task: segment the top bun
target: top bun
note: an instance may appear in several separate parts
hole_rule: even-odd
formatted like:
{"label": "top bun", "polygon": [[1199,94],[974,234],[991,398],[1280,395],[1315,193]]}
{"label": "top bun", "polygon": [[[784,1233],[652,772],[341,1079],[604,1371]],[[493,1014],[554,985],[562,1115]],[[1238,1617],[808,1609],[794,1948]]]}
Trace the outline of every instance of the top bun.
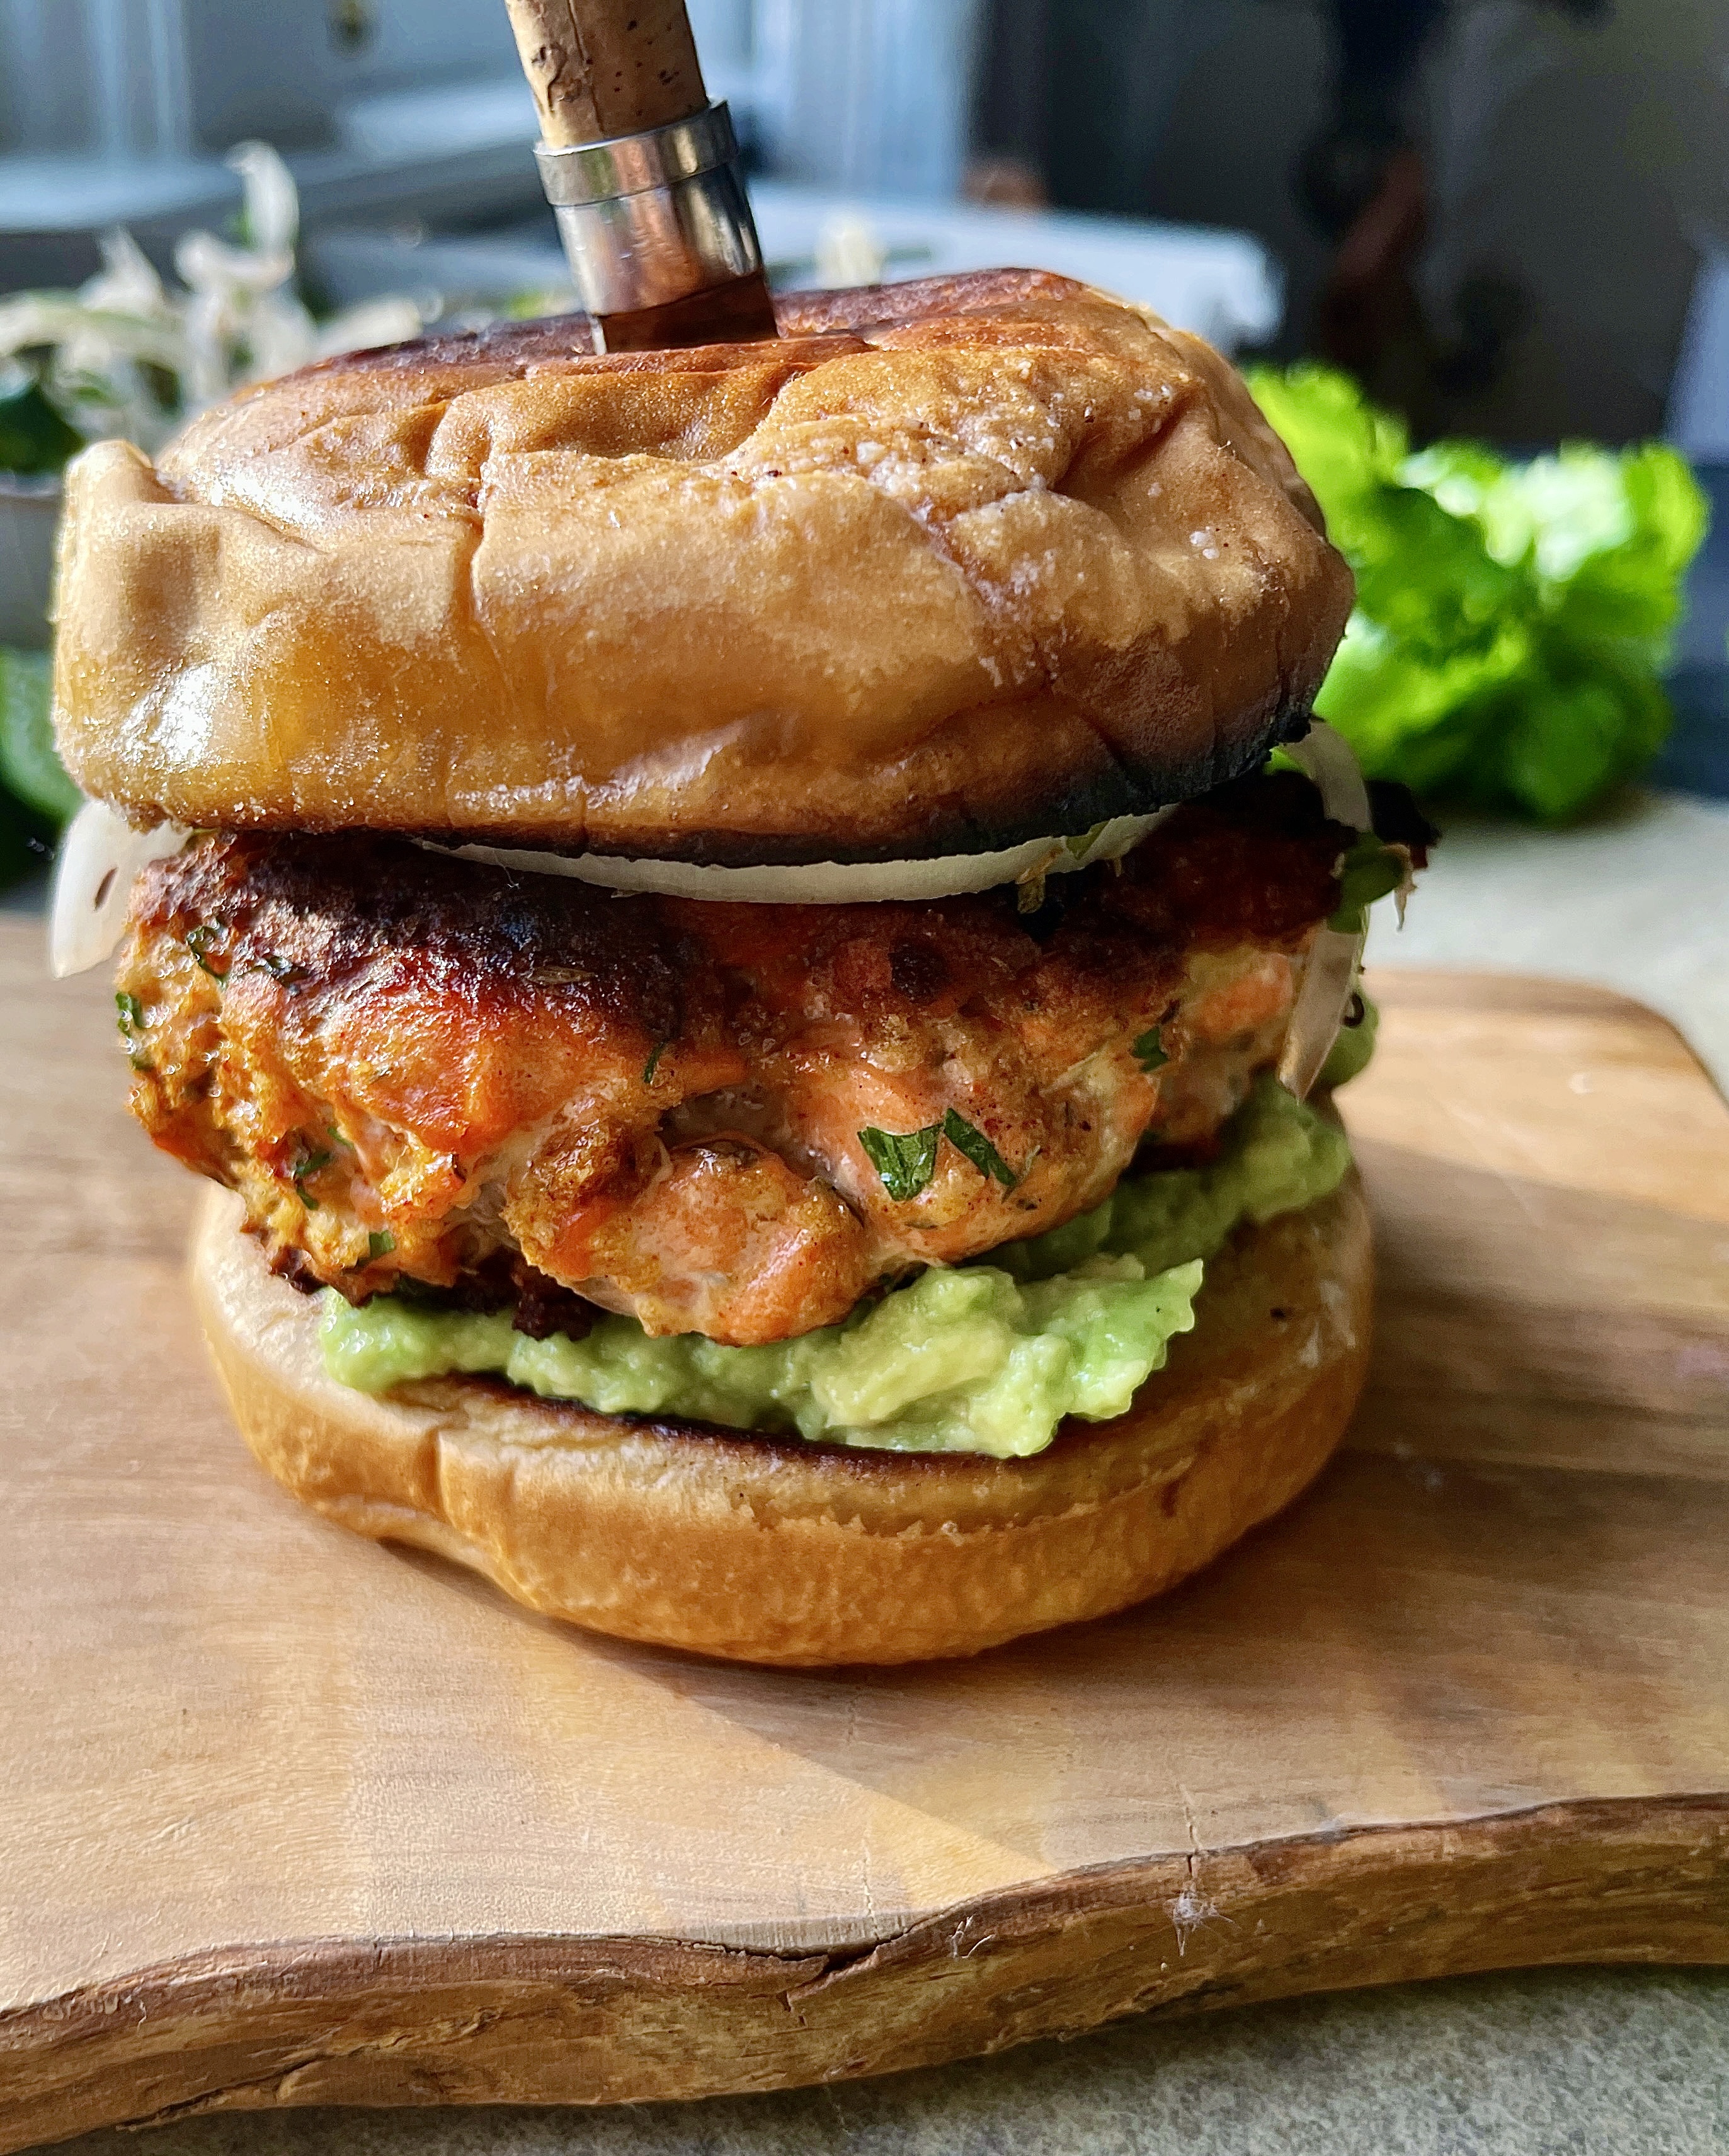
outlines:
{"label": "top bun", "polygon": [[1152,809],[1231,778],[1302,727],[1351,606],[1352,581],[1290,460],[1229,367],[1203,342],[1069,279],[1007,270],[779,300],[782,341],[596,357],[576,316],[341,357],[250,389],[195,421],[155,464],[124,443],[97,444],[70,466],[62,544],[55,692],[61,752],[81,786],[138,818],[218,827],[382,829],[717,864],[897,859],[986,850]]}

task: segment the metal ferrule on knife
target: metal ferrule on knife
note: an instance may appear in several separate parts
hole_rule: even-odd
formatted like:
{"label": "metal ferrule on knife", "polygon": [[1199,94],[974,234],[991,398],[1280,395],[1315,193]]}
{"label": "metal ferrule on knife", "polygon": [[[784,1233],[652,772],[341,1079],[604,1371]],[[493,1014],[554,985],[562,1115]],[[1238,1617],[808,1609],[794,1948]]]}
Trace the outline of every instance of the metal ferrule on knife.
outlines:
{"label": "metal ferrule on knife", "polygon": [[739,166],[738,146],[726,105],[720,101],[690,116],[652,131],[570,146],[537,146],[536,152],[546,197],[553,209],[581,304],[593,318],[618,316],[680,301],[704,290],[731,284],[761,270],[760,249]]}

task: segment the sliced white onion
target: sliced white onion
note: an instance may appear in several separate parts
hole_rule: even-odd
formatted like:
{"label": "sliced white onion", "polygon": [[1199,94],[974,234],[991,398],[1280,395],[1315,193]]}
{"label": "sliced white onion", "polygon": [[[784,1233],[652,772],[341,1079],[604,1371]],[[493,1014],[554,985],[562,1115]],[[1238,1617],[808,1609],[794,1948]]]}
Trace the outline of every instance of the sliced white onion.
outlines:
{"label": "sliced white onion", "polygon": [[1277,1074],[1282,1085],[1299,1100],[1306,1098],[1318,1079],[1340,1030],[1344,1013],[1357,985],[1363,937],[1361,933],[1347,934],[1324,927],[1318,932],[1310,952]]}
{"label": "sliced white onion", "polygon": [[[1312,944],[1279,1069],[1280,1081],[1298,1099],[1305,1099],[1316,1081],[1337,1037],[1347,1005],[1357,988],[1364,937],[1322,927]],[[1316,719],[1305,739],[1285,746],[1284,752],[1318,788],[1326,814],[1334,821],[1362,832],[1373,828],[1366,783],[1349,742],[1326,722]]]}
{"label": "sliced white onion", "polygon": [[1034,876],[1059,874],[1121,858],[1172,811],[1162,808],[1150,814],[1114,819],[1076,838],[1046,837],[999,851],[891,862],[849,864],[831,861],[794,865],[716,866],[590,854],[577,855],[480,844],[441,847],[421,840],[429,850],[514,870],[570,877],[623,894],[649,893],[721,902],[817,905],[890,901],[921,902],[984,891]]}
{"label": "sliced white onion", "polygon": [[65,978],[100,964],[111,955],[123,932],[131,886],[138,873],[151,861],[179,853],[192,834],[185,826],[165,823],[147,832],[139,832],[105,803],[87,801],[63,835],[55,867],[49,925],[49,966],[55,978]]}
{"label": "sliced white onion", "polygon": [[1323,721],[1315,719],[1306,738],[1284,746],[1284,752],[1311,779],[1321,794],[1323,808],[1328,818],[1360,831],[1371,829],[1372,819],[1367,788],[1355,755],[1346,739]]}

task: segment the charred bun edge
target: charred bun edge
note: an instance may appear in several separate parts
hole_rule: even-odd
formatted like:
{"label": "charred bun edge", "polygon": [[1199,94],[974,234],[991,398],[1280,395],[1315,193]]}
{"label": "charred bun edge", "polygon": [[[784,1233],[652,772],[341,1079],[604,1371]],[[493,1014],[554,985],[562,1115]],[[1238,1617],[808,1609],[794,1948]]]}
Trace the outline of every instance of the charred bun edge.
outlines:
{"label": "charred bun edge", "polygon": [[[1256,742],[1234,749],[1221,742],[1209,757],[1138,775],[1120,763],[1064,792],[1019,807],[1005,806],[999,823],[940,801],[921,811],[911,807],[901,834],[865,844],[841,835],[762,834],[721,830],[643,829],[625,842],[602,832],[557,843],[535,827],[396,828],[393,834],[453,848],[469,844],[590,854],[626,860],[655,860],[705,866],[802,866],[829,862],[852,865],[992,853],[1047,837],[1077,836],[1117,817],[1146,814],[1200,797],[1218,787],[1260,771],[1274,747],[1303,738],[1311,729],[1310,712],[1283,713]],[[297,820],[290,828],[326,834],[353,827],[342,819]],[[273,829],[278,825],[241,819],[230,829]],[[367,827],[389,834],[393,827],[377,823]]]}

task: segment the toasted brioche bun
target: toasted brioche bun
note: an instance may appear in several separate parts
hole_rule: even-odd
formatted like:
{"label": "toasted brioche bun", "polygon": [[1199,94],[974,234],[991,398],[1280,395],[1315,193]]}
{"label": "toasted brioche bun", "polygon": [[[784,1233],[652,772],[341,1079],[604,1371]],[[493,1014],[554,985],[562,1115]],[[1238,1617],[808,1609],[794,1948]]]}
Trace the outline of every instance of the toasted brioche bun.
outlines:
{"label": "toasted brioche bun", "polygon": [[1203,342],[1065,278],[1010,270],[782,301],[780,342],[597,357],[577,316],[346,357],[249,390],[195,421],[155,462],[124,443],[96,445],[69,468],[60,567],[55,690],[60,752],[83,788],[138,818],[218,828],[367,829],[709,864],[895,860],[991,850],[1153,809],[1232,778],[1301,727],[1348,614],[1352,584],[1306,488],[1231,368]]}
{"label": "toasted brioche bun", "polygon": [[1354,1176],[1328,1199],[1242,1235],[1208,1270],[1193,1334],[1180,1339],[1129,1412],[1107,1424],[1070,1424],[1048,1450],[1025,1460],[870,1451],[601,1415],[482,1379],[440,1379],[373,1399],[327,1377],[318,1356],[318,1307],[270,1275],[226,1193],[209,1199],[194,1247],[195,1290],[206,1333],[239,1425],[262,1463],[295,1494],[344,1527],[459,1558],[532,1608],[606,1633],[760,1663],[890,1663],[970,1654],[1018,1635],[1116,1609],[1172,1586],[1286,1503],[1318,1472],[1342,1433],[1364,1382],[1371,1326],[1371,1253],[1367,1211]]}

